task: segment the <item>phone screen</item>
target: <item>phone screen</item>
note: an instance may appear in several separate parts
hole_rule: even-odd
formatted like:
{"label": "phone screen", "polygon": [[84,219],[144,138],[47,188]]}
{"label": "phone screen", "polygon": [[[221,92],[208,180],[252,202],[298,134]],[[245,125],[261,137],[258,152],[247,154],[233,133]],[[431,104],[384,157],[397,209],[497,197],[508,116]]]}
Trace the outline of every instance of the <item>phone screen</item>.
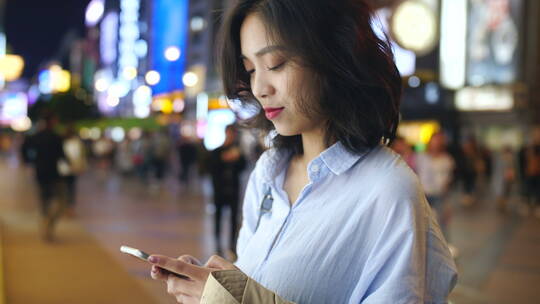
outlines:
{"label": "phone screen", "polygon": [[148,261],[149,255],[150,254],[145,253],[145,252],[138,249],[127,246],[121,246],[120,249],[121,252],[132,255],[133,256],[145,261]]}
{"label": "phone screen", "polygon": [[[144,261],[148,262],[149,254],[141,250],[127,246],[121,246],[120,249],[121,252],[131,255],[135,257]],[[185,279],[189,279],[186,276],[172,272],[168,270],[161,268],[161,270],[167,273],[172,274],[180,278]]]}

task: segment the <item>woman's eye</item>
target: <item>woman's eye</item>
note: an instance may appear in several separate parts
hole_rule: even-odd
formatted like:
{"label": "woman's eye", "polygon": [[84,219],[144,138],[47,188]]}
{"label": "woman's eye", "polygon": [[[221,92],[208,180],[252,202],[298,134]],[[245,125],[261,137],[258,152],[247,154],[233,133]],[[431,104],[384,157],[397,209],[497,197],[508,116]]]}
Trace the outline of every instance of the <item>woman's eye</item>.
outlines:
{"label": "woman's eye", "polygon": [[255,70],[256,69],[252,69],[250,70],[246,70],[246,73],[251,76],[254,74]]}
{"label": "woman's eye", "polygon": [[286,61],[283,61],[283,62],[279,64],[272,67],[268,68],[268,70],[273,71],[279,70],[279,69],[285,65]]}

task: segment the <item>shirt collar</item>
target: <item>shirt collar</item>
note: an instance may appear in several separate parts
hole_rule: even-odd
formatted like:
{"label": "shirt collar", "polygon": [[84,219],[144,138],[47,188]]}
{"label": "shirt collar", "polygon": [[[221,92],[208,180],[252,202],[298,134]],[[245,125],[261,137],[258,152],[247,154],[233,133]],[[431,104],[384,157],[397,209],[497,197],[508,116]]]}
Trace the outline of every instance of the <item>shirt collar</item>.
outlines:
{"label": "shirt collar", "polygon": [[[359,159],[366,155],[369,150],[356,154],[349,152],[341,142],[337,142],[324,151],[315,159],[310,164],[310,165],[320,158],[324,164],[334,174],[339,175],[351,168]],[[264,160],[264,166],[263,181],[268,184],[272,184],[288,163],[291,156],[291,152],[283,149],[279,150],[275,149],[270,149],[267,154]]]}
{"label": "shirt collar", "polygon": [[345,147],[341,142],[338,142],[333,145],[321,153],[320,157],[324,163],[334,174],[339,175],[346,171],[350,168],[361,158],[368,152],[364,152],[355,154],[348,151]]}

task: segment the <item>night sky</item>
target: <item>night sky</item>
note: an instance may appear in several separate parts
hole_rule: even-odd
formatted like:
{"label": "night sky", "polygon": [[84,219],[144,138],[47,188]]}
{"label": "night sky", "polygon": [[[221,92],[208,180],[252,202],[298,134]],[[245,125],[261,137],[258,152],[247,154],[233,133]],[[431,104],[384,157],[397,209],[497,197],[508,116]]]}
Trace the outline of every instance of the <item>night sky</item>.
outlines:
{"label": "night sky", "polygon": [[40,64],[53,58],[58,52],[62,39],[69,30],[74,28],[80,36],[84,35],[84,15],[87,4],[91,0],[6,0],[4,24],[7,37],[8,48],[12,53],[24,56],[25,62],[25,69],[22,77],[30,78],[34,76]]}

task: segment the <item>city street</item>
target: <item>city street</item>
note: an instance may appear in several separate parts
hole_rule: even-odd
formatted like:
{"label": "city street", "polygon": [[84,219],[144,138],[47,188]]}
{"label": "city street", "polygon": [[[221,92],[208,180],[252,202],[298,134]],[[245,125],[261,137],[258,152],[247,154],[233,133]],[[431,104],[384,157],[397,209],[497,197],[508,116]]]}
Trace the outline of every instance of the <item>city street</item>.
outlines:
{"label": "city street", "polygon": [[[20,167],[14,158],[2,158],[0,165],[0,233],[3,240],[3,255],[6,300],[8,304],[111,303],[174,303],[173,298],[168,296],[164,284],[150,280],[148,265],[119,252],[119,247],[125,244],[153,253],[160,253],[173,256],[189,253],[204,260],[213,253],[212,220],[205,191],[184,191],[171,176],[160,186],[152,182],[142,183],[135,178],[127,178],[106,170],[92,170],[79,179],[79,199],[75,217],[62,219],[57,230],[57,241],[47,245],[39,238],[36,188],[29,169]],[[460,274],[459,282],[451,296],[452,303],[464,304],[495,303],[538,303],[540,289],[530,287],[540,285],[540,221],[531,215],[524,217],[515,212],[517,197],[506,215],[500,215],[486,193],[486,200],[477,206],[465,209],[455,204],[451,227],[451,243],[459,249],[460,255],[457,261]]]}

